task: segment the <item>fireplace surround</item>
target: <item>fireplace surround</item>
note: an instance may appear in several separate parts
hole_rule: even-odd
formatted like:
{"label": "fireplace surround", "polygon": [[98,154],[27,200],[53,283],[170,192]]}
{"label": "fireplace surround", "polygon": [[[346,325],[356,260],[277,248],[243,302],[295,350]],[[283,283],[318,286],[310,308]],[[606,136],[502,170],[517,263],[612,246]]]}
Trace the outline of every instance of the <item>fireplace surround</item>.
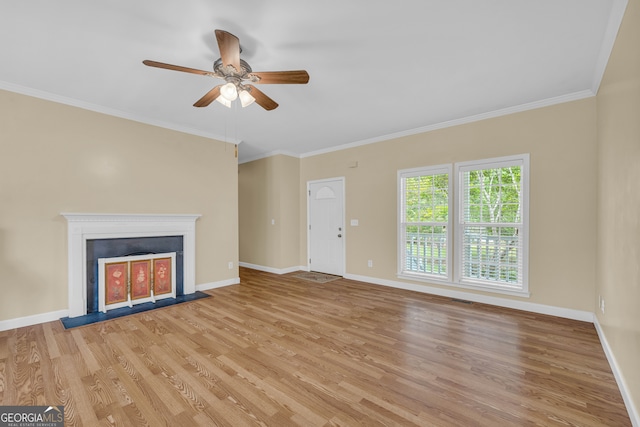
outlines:
{"label": "fireplace surround", "polygon": [[202,215],[196,214],[128,214],[85,213],[61,213],[67,219],[68,231],[68,292],[69,314],[70,318],[87,315],[87,241],[102,239],[117,239],[143,237],[182,236],[183,250],[183,295],[195,293],[195,221]]}

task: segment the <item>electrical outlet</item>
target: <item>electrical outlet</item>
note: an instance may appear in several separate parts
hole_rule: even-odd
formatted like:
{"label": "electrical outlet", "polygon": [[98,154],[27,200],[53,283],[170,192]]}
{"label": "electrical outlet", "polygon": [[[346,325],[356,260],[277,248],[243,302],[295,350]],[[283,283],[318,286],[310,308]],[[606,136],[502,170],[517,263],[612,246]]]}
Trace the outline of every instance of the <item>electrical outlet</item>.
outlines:
{"label": "electrical outlet", "polygon": [[605,312],[605,300],[602,298],[600,302],[600,308],[602,313],[604,314]]}
{"label": "electrical outlet", "polygon": [[228,269],[233,269],[233,262],[228,262]]}
{"label": "electrical outlet", "polygon": [[372,260],[368,260],[368,263],[367,264],[369,268],[372,268],[373,266],[373,262]]}

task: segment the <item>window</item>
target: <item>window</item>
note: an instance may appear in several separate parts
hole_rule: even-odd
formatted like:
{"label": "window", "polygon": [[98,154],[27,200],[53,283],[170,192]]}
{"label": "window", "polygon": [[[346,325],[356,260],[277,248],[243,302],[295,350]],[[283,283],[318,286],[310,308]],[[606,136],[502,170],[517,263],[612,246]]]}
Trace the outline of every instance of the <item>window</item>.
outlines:
{"label": "window", "polygon": [[[524,294],[528,293],[527,276],[529,155],[522,155],[454,164],[455,174],[451,173],[452,165],[439,166],[399,171],[399,276],[407,278],[442,281],[455,285],[509,293]],[[452,249],[456,250],[452,261]]]}
{"label": "window", "polygon": [[399,171],[400,199],[400,212],[401,216],[399,238],[400,251],[399,260],[401,274],[414,274],[439,279],[450,279],[451,275],[449,247],[450,237],[450,208],[451,166],[444,166]]}
{"label": "window", "polygon": [[505,290],[526,291],[526,271],[527,223],[528,155],[482,161],[456,164],[459,196],[458,222],[456,227],[459,258],[458,272],[460,283],[476,284]]}

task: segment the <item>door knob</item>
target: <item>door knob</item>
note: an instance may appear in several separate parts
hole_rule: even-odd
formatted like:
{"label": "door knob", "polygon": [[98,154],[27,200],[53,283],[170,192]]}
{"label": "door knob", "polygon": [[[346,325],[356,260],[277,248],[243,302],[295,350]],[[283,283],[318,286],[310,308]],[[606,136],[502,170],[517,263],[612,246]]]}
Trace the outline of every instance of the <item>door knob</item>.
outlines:
{"label": "door knob", "polygon": [[338,234],[339,239],[341,237],[343,236],[340,234]]}

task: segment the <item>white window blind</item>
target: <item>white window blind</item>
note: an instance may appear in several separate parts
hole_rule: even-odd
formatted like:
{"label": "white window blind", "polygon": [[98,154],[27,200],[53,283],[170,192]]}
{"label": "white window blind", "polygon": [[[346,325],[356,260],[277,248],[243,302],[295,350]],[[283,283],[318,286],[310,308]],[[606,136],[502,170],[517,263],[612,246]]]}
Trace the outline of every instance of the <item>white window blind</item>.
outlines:
{"label": "white window blind", "polygon": [[529,186],[529,154],[403,170],[398,171],[398,276],[406,279],[438,282],[444,284],[523,296],[528,296],[528,220]]}
{"label": "white window blind", "polygon": [[461,283],[481,284],[485,286],[517,291],[526,291],[526,259],[527,219],[528,157],[521,156],[513,158],[495,159],[491,161],[469,162],[457,165],[459,184],[459,217],[457,230],[459,258],[459,279]]}
{"label": "white window blind", "polygon": [[451,275],[450,254],[450,212],[451,167],[448,165],[399,171],[400,216],[399,243],[399,274],[424,276],[439,279],[450,279]]}

